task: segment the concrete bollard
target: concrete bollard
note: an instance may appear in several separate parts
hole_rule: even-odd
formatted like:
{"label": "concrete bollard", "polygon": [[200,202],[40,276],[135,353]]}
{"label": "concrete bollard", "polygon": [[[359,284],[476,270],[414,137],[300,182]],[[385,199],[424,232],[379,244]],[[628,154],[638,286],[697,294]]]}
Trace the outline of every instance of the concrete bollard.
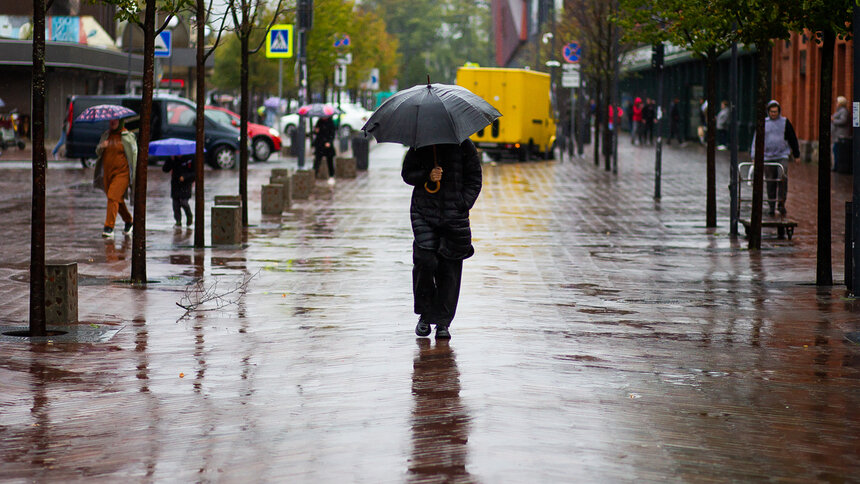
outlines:
{"label": "concrete bollard", "polygon": [[283,186],[283,209],[288,211],[291,207],[291,177],[288,176],[284,177],[276,177],[273,175],[270,179],[270,184],[278,184]]}
{"label": "concrete bollard", "polygon": [[62,324],[78,322],[78,282],[77,263],[68,263],[46,264],[45,268],[46,272],[45,298],[46,324]]}
{"label": "concrete bollard", "polygon": [[241,206],[241,195],[216,195],[214,199],[214,205],[230,205]]}
{"label": "concrete bollard", "polygon": [[265,215],[280,215],[283,210],[283,185],[277,184],[270,184],[266,185],[263,185],[261,190],[262,206],[262,213]]}
{"label": "concrete bollard", "polygon": [[214,205],[211,210],[211,223],[212,245],[239,245],[242,241],[242,220],[241,207],[237,205]]}
{"label": "concrete bollard", "polygon": [[289,169],[285,168],[273,168],[271,171],[271,178],[289,177],[290,176]]}
{"label": "concrete bollard", "polygon": [[357,174],[356,169],[356,162],[355,158],[349,157],[337,157],[335,160],[335,174],[336,178],[356,178]]}
{"label": "concrete bollard", "polygon": [[314,186],[314,174],[313,170],[298,170],[292,175],[291,194],[293,199],[305,199],[309,198]]}
{"label": "concrete bollard", "polygon": [[316,180],[327,180],[330,176],[328,169],[328,165],[325,159],[321,159],[320,165],[316,174]]}

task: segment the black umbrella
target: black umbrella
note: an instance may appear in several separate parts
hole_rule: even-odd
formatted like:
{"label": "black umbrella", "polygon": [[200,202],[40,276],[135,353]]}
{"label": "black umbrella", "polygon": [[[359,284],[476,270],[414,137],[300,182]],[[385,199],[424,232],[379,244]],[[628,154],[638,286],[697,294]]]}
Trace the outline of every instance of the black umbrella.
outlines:
{"label": "black umbrella", "polygon": [[459,144],[476,132],[485,127],[501,116],[500,112],[479,96],[459,85],[429,84],[420,85],[398,92],[385,101],[373,114],[362,129],[375,137],[378,142],[394,142],[417,148],[437,144]]}
{"label": "black umbrella", "polygon": [[[416,86],[396,93],[384,102],[367,121],[362,130],[373,135],[378,142],[395,142],[416,148],[439,144],[459,144],[476,132],[485,128],[502,114],[483,99],[465,88],[456,85],[430,84],[428,79],[428,84]],[[432,194],[440,190],[440,185],[437,181],[434,190],[425,185],[425,189]]]}

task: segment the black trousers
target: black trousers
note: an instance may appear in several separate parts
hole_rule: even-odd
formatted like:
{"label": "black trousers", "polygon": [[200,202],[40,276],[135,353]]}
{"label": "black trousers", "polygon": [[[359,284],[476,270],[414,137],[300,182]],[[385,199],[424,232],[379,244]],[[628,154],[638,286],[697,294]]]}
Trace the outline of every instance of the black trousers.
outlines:
{"label": "black trousers", "polygon": [[454,318],[459,298],[462,272],[462,260],[452,260],[441,257],[436,251],[422,249],[413,244],[413,285],[414,307],[415,313],[423,316],[431,323],[448,326]]}
{"label": "black trousers", "polygon": [[335,171],[333,159],[334,159],[334,151],[329,152],[321,150],[316,150],[314,156],[314,163],[313,168],[315,176],[319,172],[319,168],[321,160],[325,156],[330,178],[335,176]]}
{"label": "black trousers", "polygon": [[182,213],[181,210],[184,210],[186,217],[189,222],[192,220],[192,212],[189,203],[190,199],[186,198],[173,198],[173,208],[174,218],[177,224],[181,224],[181,217]]}

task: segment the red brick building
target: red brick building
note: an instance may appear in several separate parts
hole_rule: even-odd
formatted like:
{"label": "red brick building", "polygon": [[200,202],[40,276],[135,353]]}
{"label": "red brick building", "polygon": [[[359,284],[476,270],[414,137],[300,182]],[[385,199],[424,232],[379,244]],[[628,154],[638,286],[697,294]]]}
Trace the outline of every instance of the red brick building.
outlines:
{"label": "red brick building", "polygon": [[[819,82],[819,72],[822,54],[822,46],[816,43],[814,37],[808,31],[800,33],[793,33],[788,40],[779,40],[774,43],[772,62],[772,97],[780,102],[783,107],[783,112],[791,121],[804,148],[802,157],[806,159],[817,146],[818,136]],[[851,103],[853,86],[853,43],[849,41],[837,40],[834,55],[832,109],[835,110],[837,96],[845,96]]]}

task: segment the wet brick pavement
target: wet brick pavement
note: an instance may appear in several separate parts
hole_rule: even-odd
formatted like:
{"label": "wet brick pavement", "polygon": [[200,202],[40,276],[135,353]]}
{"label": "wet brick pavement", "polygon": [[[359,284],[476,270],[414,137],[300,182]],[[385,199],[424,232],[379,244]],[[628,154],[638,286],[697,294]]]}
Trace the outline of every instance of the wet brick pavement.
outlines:
{"label": "wet brick pavement", "polygon": [[[245,248],[193,250],[190,229],[173,229],[167,177],[156,166],[150,170],[147,213],[148,277],[155,282],[140,290],[118,282],[129,275],[130,243],[99,238],[104,199],[87,185],[91,172],[71,163],[50,162],[47,259],[78,261],[80,324],[121,329],[106,344],[0,342],[0,480],[7,482],[473,482],[496,483],[593,482],[856,482],[860,461],[859,347],[844,340],[845,332],[858,330],[857,305],[842,286],[815,288],[815,166],[793,165],[788,211],[800,223],[792,241],[777,240],[767,231],[762,252],[748,252],[745,241],[728,238],[727,155],[718,158],[719,228],[704,228],[704,155],[701,147],[669,148],[664,154],[663,200],[653,201],[653,151],[623,142],[618,176],[584,161],[484,164],[485,188],[472,214],[477,255],[465,263],[462,296],[450,343],[415,337],[410,291],[411,243],[408,209],[410,189],[399,180],[400,146],[378,145],[372,152],[369,171],[332,187],[320,182],[312,198],[280,217],[260,216],[260,187],[273,167],[294,166],[292,159],[250,166],[250,227]],[[27,324],[30,175],[26,164],[0,162],[0,197],[4,234],[0,247],[0,325]],[[850,177],[833,176],[834,279],[842,278],[843,207],[851,189]],[[237,192],[236,172],[206,171],[207,199]],[[193,282],[200,280],[205,294],[225,294],[223,308],[212,302],[187,315],[176,303],[195,295]]]}

